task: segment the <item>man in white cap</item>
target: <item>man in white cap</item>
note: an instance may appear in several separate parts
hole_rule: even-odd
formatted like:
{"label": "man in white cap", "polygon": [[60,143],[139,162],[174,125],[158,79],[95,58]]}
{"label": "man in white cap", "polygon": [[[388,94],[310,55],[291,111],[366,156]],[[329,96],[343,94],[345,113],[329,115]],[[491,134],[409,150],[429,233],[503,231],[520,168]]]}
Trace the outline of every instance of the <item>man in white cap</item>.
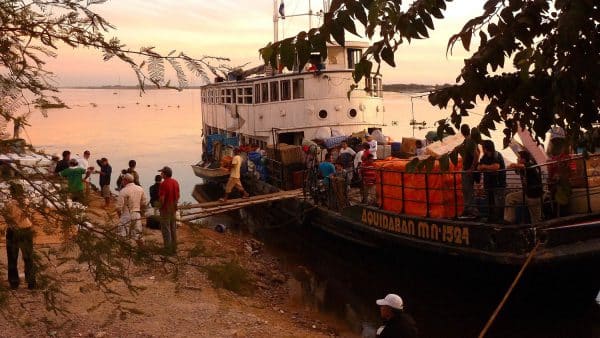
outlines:
{"label": "man in white cap", "polygon": [[141,213],[148,202],[143,188],[134,184],[134,176],[128,173],[123,176],[124,187],[119,192],[116,205],[116,209],[119,216],[118,234],[124,237],[128,236],[134,239],[138,244],[142,244],[142,230]]}
{"label": "man in white cap", "polygon": [[377,331],[377,338],[413,338],[418,336],[418,331],[414,319],[404,311],[404,306],[402,298],[395,294],[388,294],[385,298],[377,300],[376,304],[380,306],[380,313],[384,323]]}

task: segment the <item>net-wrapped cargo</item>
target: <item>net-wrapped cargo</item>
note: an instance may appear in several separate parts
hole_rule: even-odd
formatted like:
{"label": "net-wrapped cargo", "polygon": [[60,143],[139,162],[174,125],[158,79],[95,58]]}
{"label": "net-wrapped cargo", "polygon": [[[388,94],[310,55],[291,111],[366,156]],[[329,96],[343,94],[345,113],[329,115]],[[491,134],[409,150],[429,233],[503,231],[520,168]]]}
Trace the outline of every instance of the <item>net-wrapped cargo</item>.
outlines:
{"label": "net-wrapped cargo", "polygon": [[400,159],[392,159],[374,162],[377,169],[377,194],[379,203],[384,210],[416,216],[438,218],[451,218],[459,216],[463,210],[463,202],[460,167],[451,165],[449,171],[442,172],[437,163],[430,172],[406,173],[406,165],[411,161]]}

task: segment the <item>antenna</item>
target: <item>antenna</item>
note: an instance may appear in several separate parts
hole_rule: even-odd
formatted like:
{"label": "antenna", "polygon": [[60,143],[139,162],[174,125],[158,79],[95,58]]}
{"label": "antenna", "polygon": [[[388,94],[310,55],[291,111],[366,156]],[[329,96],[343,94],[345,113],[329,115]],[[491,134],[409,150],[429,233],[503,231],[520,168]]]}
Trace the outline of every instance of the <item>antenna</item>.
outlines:
{"label": "antenna", "polygon": [[416,98],[421,99],[425,96],[427,96],[427,94],[423,95],[413,96],[410,96],[411,104],[411,116],[412,116],[410,121],[409,124],[412,128],[412,135],[414,139],[415,133],[415,129],[417,129],[422,130],[427,128],[426,125],[426,121],[417,122],[415,119],[414,112],[414,104],[413,100]]}

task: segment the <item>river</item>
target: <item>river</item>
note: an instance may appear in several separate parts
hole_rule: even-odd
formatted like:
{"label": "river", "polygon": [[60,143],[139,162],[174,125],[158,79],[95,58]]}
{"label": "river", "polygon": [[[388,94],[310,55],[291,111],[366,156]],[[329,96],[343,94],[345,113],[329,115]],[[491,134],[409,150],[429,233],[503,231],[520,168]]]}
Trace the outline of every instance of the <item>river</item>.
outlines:
{"label": "river", "polygon": [[[490,289],[490,278],[482,278],[480,287],[471,280],[475,274],[462,271],[450,271],[434,262],[426,262],[412,256],[392,256],[355,246],[322,234],[312,229],[289,230],[282,229],[267,232],[260,235],[288,266],[292,276],[310,276],[315,287],[309,290],[302,287],[300,300],[322,311],[333,313],[349,322],[350,326],[359,331],[362,322],[376,324],[378,311],[373,301],[389,291],[400,292],[405,299],[408,310],[415,315],[424,337],[475,337],[500,299],[507,285],[495,285]],[[114,172],[127,167],[128,160],[135,158],[142,185],[147,189],[151,185],[158,169],[166,165],[173,167],[174,176],[181,184],[183,201],[192,202],[191,192],[198,180],[189,166],[201,158],[201,122],[199,89],[180,92],[165,90],[150,90],[141,96],[137,90],[113,89],[62,89],[60,95],[70,109],[50,109],[46,119],[36,111],[31,115],[25,135],[29,142],[49,153],[59,153],[66,149],[75,154],[82,154],[84,150],[91,150],[93,160],[103,157],[108,157]],[[533,312],[524,313],[510,306],[499,316],[488,337],[600,337],[600,314],[597,306],[591,305],[573,312],[570,316],[555,316]],[[389,127],[385,132],[398,140],[403,135],[423,137],[429,129],[412,129],[409,125],[410,118],[427,122],[427,127],[448,114],[428,104],[426,98],[411,99],[409,94],[385,93],[386,121]],[[466,118],[467,123],[474,124],[478,116]],[[306,267],[306,272],[298,273],[298,266]],[[298,285],[306,285],[302,278],[298,277]]]}

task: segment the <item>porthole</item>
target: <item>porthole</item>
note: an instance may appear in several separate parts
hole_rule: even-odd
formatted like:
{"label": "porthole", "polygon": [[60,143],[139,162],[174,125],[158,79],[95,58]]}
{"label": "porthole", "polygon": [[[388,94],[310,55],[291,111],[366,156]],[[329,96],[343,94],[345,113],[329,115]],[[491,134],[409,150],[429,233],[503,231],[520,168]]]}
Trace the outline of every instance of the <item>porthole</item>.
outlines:
{"label": "porthole", "polygon": [[357,110],[353,108],[348,111],[348,116],[351,118],[355,118],[357,115]]}
{"label": "porthole", "polygon": [[327,118],[328,114],[326,110],[320,110],[318,114],[319,118],[323,119]]}

